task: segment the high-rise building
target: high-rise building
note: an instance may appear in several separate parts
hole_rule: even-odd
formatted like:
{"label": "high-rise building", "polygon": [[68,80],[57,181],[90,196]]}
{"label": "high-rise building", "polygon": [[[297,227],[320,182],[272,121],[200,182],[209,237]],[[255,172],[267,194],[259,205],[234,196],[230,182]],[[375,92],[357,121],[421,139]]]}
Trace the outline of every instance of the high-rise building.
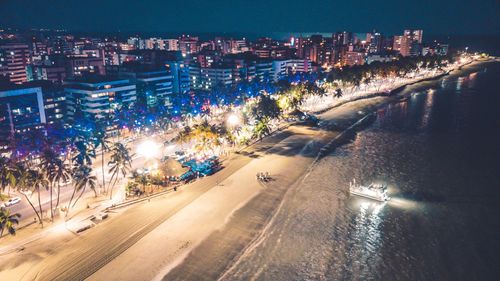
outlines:
{"label": "high-rise building", "polygon": [[127,41],[128,44],[134,46],[135,49],[145,49],[145,41],[142,39],[138,37],[130,37]]}
{"label": "high-rise building", "polygon": [[192,63],[194,64],[189,65],[189,74],[190,84],[190,88],[196,90],[196,89],[200,89],[202,88],[201,73],[201,68],[199,64]]}
{"label": "high-rise building", "polygon": [[43,41],[39,41],[35,39],[32,42],[32,51],[33,55],[37,56],[40,55],[44,55],[48,53],[47,44],[47,43]]}
{"label": "high-rise building", "polygon": [[126,78],[136,85],[137,99],[137,104],[143,105],[149,108],[159,106],[164,106],[171,107],[172,103],[173,86],[172,82],[173,78],[171,74],[164,65],[149,65],[133,63],[128,63],[121,66],[113,66],[114,70],[108,69],[107,72],[115,74],[121,77]]}
{"label": "high-rise building", "polygon": [[7,83],[0,86],[0,147],[3,151],[7,146],[9,137],[13,137],[18,134],[26,132],[35,129],[41,129],[46,122],[46,118],[42,90],[40,87],[28,87]]}
{"label": "high-rise building", "polygon": [[296,40],[296,43],[294,44],[297,51],[296,54],[298,58],[304,58],[304,49],[305,45],[304,43],[304,39],[301,34]]}
{"label": "high-rise building", "polygon": [[70,79],[64,81],[64,90],[66,94],[67,106],[67,119],[69,123],[85,116],[91,117],[98,121],[102,120],[115,110],[121,108],[130,106],[136,99],[136,85],[127,79],[109,76],[95,75],[87,75]]}
{"label": "high-rise building", "polygon": [[64,66],[52,65],[33,65],[35,66],[31,66],[31,68],[33,76],[33,80],[46,80],[57,83],[61,84],[66,77],[66,69]]}
{"label": "high-rise building", "polygon": [[404,33],[405,36],[410,36],[411,40],[416,42],[420,44],[422,43],[423,37],[423,30],[405,30]]}
{"label": "high-rise building", "polygon": [[61,84],[48,81],[44,81],[33,81],[23,84],[22,87],[31,88],[39,87],[42,92],[46,123],[49,124],[63,124],[66,110],[66,95],[63,88]]}
{"label": "high-rise building", "polygon": [[273,72],[272,70],[273,76],[273,81],[275,82],[281,79],[287,75],[288,69],[287,67],[289,60],[275,60],[272,62],[273,66],[272,64]]}
{"label": "high-rise building", "polygon": [[386,54],[381,54],[371,53],[373,54],[368,54],[365,60],[367,64],[370,64],[374,62],[390,62],[394,60],[395,59],[392,55]]}
{"label": "high-rise building", "polygon": [[[422,43],[423,35],[423,31],[421,30],[405,30],[402,37],[401,36],[399,52],[403,56],[416,56],[420,54],[421,52]],[[396,45],[396,39],[395,41],[394,45],[395,43]]]}
{"label": "high-rise building", "polygon": [[215,37],[215,38],[213,41],[213,50],[221,52],[222,54],[226,54],[231,52],[231,41],[225,38],[219,37]]}
{"label": "high-rise building", "polygon": [[368,45],[368,53],[378,53],[382,51],[382,46],[383,40],[382,35],[378,32],[375,31],[371,33],[367,33],[366,41]]}
{"label": "high-rise building", "polygon": [[8,76],[10,81],[17,84],[23,83],[28,81],[26,68],[30,64],[31,60],[30,52],[27,44],[19,43],[8,43],[0,45],[0,76]]}
{"label": "high-rise building", "polygon": [[304,58],[306,58],[310,60],[315,63],[319,63],[319,57],[320,49],[318,45],[309,45],[304,48]]}
{"label": "high-rise building", "polygon": [[393,49],[394,40],[394,36],[383,36],[382,39],[381,50],[382,52],[387,51],[392,51]]}
{"label": "high-rise building", "polygon": [[189,93],[190,89],[190,67],[182,61],[167,61],[166,64],[167,69],[169,70],[172,76],[173,88],[173,93],[178,94],[184,94]]}
{"label": "high-rise building", "polygon": [[233,70],[231,65],[226,64],[222,64],[218,63],[220,64],[215,64],[210,67],[204,68],[200,68],[200,80],[201,88],[206,89],[210,89],[216,87],[228,87],[232,85],[233,81]]}
{"label": "high-rise building", "polygon": [[272,68],[273,68],[271,72],[273,76],[273,81],[276,82],[282,79],[288,75],[296,73],[310,73],[312,69],[311,65],[311,61],[307,59],[286,59],[282,60],[272,60]]}
{"label": "high-rise building", "polygon": [[271,56],[271,49],[269,48],[255,48],[253,51],[253,53],[257,56],[261,58],[270,58]]}
{"label": "high-rise building", "polygon": [[145,40],[145,47],[146,49],[163,50],[168,50],[169,48],[168,43],[166,40],[159,38],[150,38]]}
{"label": "high-rise building", "polygon": [[364,52],[354,51],[347,51],[344,58],[344,64],[347,65],[351,66],[356,65],[363,65],[365,62],[365,54]]}
{"label": "high-rise building", "polygon": [[401,36],[397,35],[393,37],[393,41],[392,50],[399,52],[400,52],[403,40],[403,36]]}
{"label": "high-rise building", "polygon": [[72,39],[74,38],[63,36],[57,36],[55,37],[50,39],[49,43],[48,52],[50,54],[71,54],[73,49],[73,44]]}
{"label": "high-rise building", "polygon": [[221,55],[218,51],[208,50],[204,49],[206,50],[201,50],[196,56],[196,60],[200,66],[201,67],[209,67],[213,64],[216,63],[221,60]]}
{"label": "high-rise building", "polygon": [[306,59],[292,59],[287,61],[287,66],[288,70],[287,74],[302,73],[310,73],[312,70],[312,63],[310,60]]}
{"label": "high-rise building", "polygon": [[104,75],[105,73],[104,61],[104,57],[98,57],[83,55],[75,56],[70,56],[66,58],[66,62],[67,74],[68,77],[79,76],[83,75],[87,73]]}
{"label": "high-rise building", "polygon": [[273,72],[273,64],[271,60],[257,60],[255,64],[255,76],[262,82],[267,82],[272,80],[274,75]]}
{"label": "high-rise building", "polygon": [[178,44],[178,39],[167,39],[163,40],[166,42],[166,49],[170,51],[175,51],[179,50]]}
{"label": "high-rise building", "polygon": [[347,45],[351,43],[353,43],[353,34],[350,32],[344,31],[342,32],[337,32],[334,34],[333,35],[333,42],[334,46],[338,47],[339,46]]}
{"label": "high-rise building", "polygon": [[235,54],[236,53],[246,52],[249,51],[249,48],[245,39],[240,39],[242,40],[231,40],[230,43],[231,47],[230,52]]}
{"label": "high-rise building", "polygon": [[184,35],[179,38],[178,43],[179,49],[181,52],[183,56],[184,56],[195,53],[198,51],[198,37],[194,37],[187,35],[188,36]]}

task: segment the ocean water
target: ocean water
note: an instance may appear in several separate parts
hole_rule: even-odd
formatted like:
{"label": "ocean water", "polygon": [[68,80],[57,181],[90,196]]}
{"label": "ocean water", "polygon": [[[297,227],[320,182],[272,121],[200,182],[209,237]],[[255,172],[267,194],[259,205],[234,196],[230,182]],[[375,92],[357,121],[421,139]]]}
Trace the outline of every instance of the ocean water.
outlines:
{"label": "ocean water", "polygon": [[[227,274],[228,280],[500,280],[500,92],[499,87],[500,63],[472,70],[460,76],[446,77],[428,88],[412,93],[399,102],[385,106],[377,111],[377,118],[370,127],[358,133],[353,141],[337,149],[314,166],[311,172],[292,191],[269,227],[252,251],[245,253],[238,264]],[[353,177],[365,184],[374,181],[387,182],[392,200],[387,203],[380,203],[348,195],[348,183]]]}

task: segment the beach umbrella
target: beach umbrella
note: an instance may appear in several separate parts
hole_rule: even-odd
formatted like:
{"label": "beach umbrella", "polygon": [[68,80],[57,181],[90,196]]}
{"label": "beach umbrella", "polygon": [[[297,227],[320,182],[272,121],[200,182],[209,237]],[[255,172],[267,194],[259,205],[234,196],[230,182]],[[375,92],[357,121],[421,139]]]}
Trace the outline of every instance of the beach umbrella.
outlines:
{"label": "beach umbrella", "polygon": [[189,169],[185,167],[182,166],[180,162],[174,159],[170,158],[160,165],[160,169],[163,174],[168,177],[173,176],[175,177],[180,176],[186,173]]}

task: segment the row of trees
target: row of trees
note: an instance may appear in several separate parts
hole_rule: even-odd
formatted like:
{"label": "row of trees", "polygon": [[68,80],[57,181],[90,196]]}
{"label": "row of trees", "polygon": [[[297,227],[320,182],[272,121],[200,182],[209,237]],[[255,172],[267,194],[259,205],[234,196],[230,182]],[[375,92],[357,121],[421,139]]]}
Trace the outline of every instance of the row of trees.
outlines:
{"label": "row of trees", "polygon": [[[363,84],[367,84],[376,79],[399,78],[407,77],[411,73],[424,69],[431,70],[439,70],[455,59],[450,56],[423,56],[419,57],[403,57],[391,62],[377,62],[334,70],[326,74],[304,76],[297,81],[287,79],[281,80],[270,88],[272,92],[262,92],[249,98],[247,92],[228,89],[222,90],[217,88],[215,91],[227,102],[232,100],[225,93],[233,91],[233,99],[248,97],[243,105],[243,121],[252,128],[252,138],[260,139],[271,132],[270,125],[271,121],[293,112],[298,111],[303,103],[308,97],[315,96],[320,97],[324,96],[329,92],[336,98],[342,97],[346,88],[354,88]],[[187,127],[179,135],[178,140],[182,143],[195,140],[195,145],[203,147],[212,147],[218,140],[228,138],[234,140],[234,130],[227,129],[222,131],[209,126],[206,122],[191,128]],[[241,126],[233,129],[241,130]]]}
{"label": "row of trees", "polygon": [[[124,178],[131,168],[132,156],[126,146],[119,142],[111,144],[104,132],[99,130],[89,136],[82,135],[67,141],[66,146],[62,143],[55,143],[50,138],[40,135],[43,140],[41,147],[26,154],[14,151],[10,157],[0,156],[0,196],[7,197],[2,194],[6,192],[9,197],[14,189],[23,196],[32,208],[42,226],[44,222],[44,209],[41,197],[44,190],[49,192],[49,216],[52,221],[61,202],[61,187],[69,183],[74,187],[66,206],[62,208],[68,215],[85,193],[90,188],[97,197],[99,184],[94,169],[94,161],[96,157],[96,148],[100,148],[102,178],[100,184],[102,193],[109,193],[111,198],[114,187],[119,179]],[[107,164],[111,176],[110,186],[106,189],[105,170]],[[110,160],[105,164],[105,151],[111,151]],[[36,199],[32,198],[36,193]],[[18,217],[19,213],[14,215]]]}
{"label": "row of trees", "polygon": [[340,70],[335,70],[327,74],[325,78],[327,82],[332,83],[339,81],[344,85],[350,85],[356,87],[363,83],[368,83],[375,78],[404,77],[410,73],[417,70],[426,68],[429,69],[441,69],[449,63],[453,62],[457,58],[454,56],[442,56],[432,55],[434,56],[401,57],[397,60],[389,62],[374,62],[370,64],[358,65],[344,68]]}

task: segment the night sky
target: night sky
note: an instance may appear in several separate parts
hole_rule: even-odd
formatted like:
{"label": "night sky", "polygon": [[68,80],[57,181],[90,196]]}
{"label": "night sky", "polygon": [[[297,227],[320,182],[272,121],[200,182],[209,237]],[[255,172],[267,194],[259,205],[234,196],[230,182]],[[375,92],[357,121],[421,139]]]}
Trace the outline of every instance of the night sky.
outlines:
{"label": "night sky", "polygon": [[77,31],[89,31],[210,32],[249,32],[262,34],[272,32],[331,32],[342,30],[365,32],[374,28],[388,34],[398,34],[405,28],[421,28],[428,34],[500,34],[500,2],[496,0],[415,0],[411,1],[399,0],[372,1],[360,0],[328,0],[249,0],[245,1],[233,0],[186,0],[182,1],[162,0],[0,0],[0,26],[24,28],[59,28]]}

